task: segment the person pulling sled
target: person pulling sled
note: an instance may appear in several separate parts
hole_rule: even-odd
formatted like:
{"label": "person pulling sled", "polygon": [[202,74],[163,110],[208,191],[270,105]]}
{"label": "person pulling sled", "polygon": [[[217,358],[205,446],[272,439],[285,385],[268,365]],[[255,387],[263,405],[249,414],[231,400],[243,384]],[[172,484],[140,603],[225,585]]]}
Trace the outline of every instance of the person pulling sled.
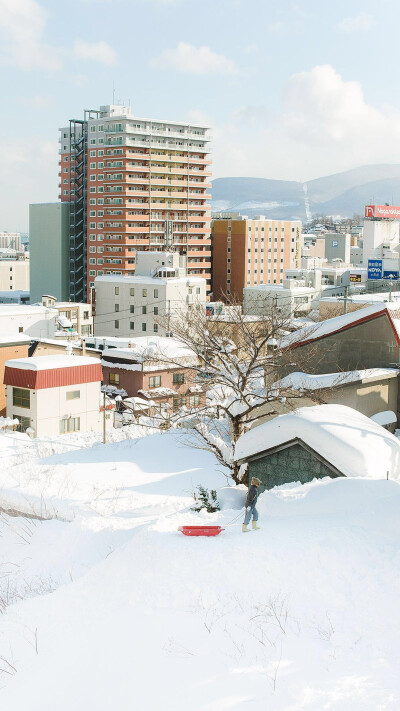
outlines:
{"label": "person pulling sled", "polygon": [[253,476],[251,480],[251,485],[248,491],[245,508],[246,508],[244,523],[242,525],[242,532],[250,532],[248,525],[252,517],[252,530],[259,530],[260,527],[257,525],[258,519],[258,512],[256,508],[257,499],[259,494],[258,489],[261,484],[261,480]]}

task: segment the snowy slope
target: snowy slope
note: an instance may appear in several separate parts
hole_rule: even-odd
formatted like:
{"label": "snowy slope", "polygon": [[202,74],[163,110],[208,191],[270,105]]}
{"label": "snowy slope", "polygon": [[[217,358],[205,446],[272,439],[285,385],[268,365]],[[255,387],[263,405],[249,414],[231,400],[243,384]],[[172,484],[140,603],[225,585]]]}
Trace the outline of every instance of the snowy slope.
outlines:
{"label": "snowy slope", "polygon": [[323,711],[397,711],[400,705],[400,686],[397,661],[400,651],[399,626],[400,486],[395,482],[354,479],[326,480],[304,486],[288,486],[263,494],[259,503],[262,530],[242,535],[239,523],[230,526],[216,539],[188,539],[176,531],[181,523],[205,520],[226,524],[236,517],[245,492],[220,496],[234,508],[200,516],[189,511],[191,486],[203,480],[207,486],[226,486],[210,454],[184,447],[174,432],[114,444],[76,449],[32,461],[33,478],[11,465],[9,476],[27,499],[42,488],[66,501],[66,508],[74,509],[74,520],[35,522],[6,517],[0,518],[0,600],[5,598],[3,580],[12,581],[13,596],[0,619],[0,700],[2,709],[38,711],[102,711],[136,709],[143,711],[244,711]]}

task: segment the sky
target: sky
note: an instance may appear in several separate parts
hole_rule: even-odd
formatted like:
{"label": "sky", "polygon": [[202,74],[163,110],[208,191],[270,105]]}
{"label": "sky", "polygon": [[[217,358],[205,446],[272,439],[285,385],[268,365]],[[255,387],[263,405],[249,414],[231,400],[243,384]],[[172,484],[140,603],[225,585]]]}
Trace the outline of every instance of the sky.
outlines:
{"label": "sky", "polygon": [[58,196],[58,129],[72,118],[82,118],[84,110],[106,104],[115,102],[130,103],[132,113],[138,117],[204,123],[213,129],[213,178],[243,176],[305,181],[362,165],[400,162],[400,63],[397,58],[400,3],[395,0],[239,0],[71,0],[0,0],[0,78],[2,103],[0,141],[0,230],[28,230],[28,203],[56,201]]}

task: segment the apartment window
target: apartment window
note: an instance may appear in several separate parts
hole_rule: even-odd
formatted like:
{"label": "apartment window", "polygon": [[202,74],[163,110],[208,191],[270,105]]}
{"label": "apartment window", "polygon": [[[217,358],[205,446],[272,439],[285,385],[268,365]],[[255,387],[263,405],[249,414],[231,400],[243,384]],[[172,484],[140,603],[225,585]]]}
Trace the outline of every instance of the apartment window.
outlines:
{"label": "apartment window", "polygon": [[21,388],[13,387],[13,405],[16,406],[28,409],[30,408],[30,390]]}
{"label": "apartment window", "polygon": [[143,298],[147,298],[147,289],[142,289],[142,296]]}
{"label": "apartment window", "polygon": [[90,229],[96,229],[96,223],[92,222],[90,224]]}
{"label": "apartment window", "polygon": [[134,288],[130,288],[130,296],[134,296],[135,292],[135,289]]}
{"label": "apartment window", "polygon": [[88,320],[89,318],[89,311],[84,311],[83,314],[83,318],[84,320]]}
{"label": "apartment window", "polygon": [[119,295],[119,287],[115,287],[114,293],[116,294],[114,295]]}
{"label": "apartment window", "polygon": [[130,324],[130,330],[134,330],[134,322],[131,321]]}
{"label": "apartment window", "polygon": [[95,217],[96,215],[96,211],[92,210],[91,210],[89,214],[91,218],[92,217]]}
{"label": "apartment window", "polygon": [[90,199],[89,203],[91,204],[89,205],[95,205],[96,203],[96,199],[92,199],[94,198]]}
{"label": "apartment window", "polygon": [[159,308],[158,307],[154,307],[154,315],[158,315],[159,311]]}
{"label": "apartment window", "polygon": [[[90,235],[89,240],[91,241],[95,241],[96,239],[96,235]],[[94,250],[95,252],[95,247]]]}
{"label": "apartment window", "polygon": [[158,324],[154,324],[154,332],[157,333],[158,331]]}
{"label": "apartment window", "polygon": [[96,188],[94,187],[90,187],[90,193],[94,193],[96,192]]}
{"label": "apartment window", "polygon": [[154,289],[154,298],[158,298],[158,289]]}
{"label": "apartment window", "polygon": [[80,431],[80,417],[72,417],[60,420],[60,434],[63,434],[71,432],[75,432]]}
{"label": "apartment window", "polygon": [[66,400],[72,400],[79,399],[80,397],[80,390],[76,390],[74,391],[70,391],[66,393]]}
{"label": "apartment window", "polygon": [[115,329],[119,329],[119,320],[115,320]]}
{"label": "apartment window", "polygon": [[94,265],[96,264],[96,259],[94,258],[90,258],[89,260],[89,264]]}
{"label": "apartment window", "polygon": [[90,132],[95,132],[96,129],[95,126],[92,125],[90,128]]}
{"label": "apartment window", "polygon": [[142,314],[147,314],[147,306],[145,305],[143,306],[142,307]]}
{"label": "apartment window", "polygon": [[95,253],[96,251],[96,247],[94,246],[90,246],[89,248],[89,252],[91,253]]}
{"label": "apartment window", "polygon": [[173,384],[184,384],[185,380],[184,375],[184,373],[174,373],[173,376]]}
{"label": "apartment window", "polygon": [[95,162],[91,162],[90,165],[90,169],[96,169],[96,164]]}
{"label": "apartment window", "polygon": [[96,156],[96,152],[95,150],[91,150],[90,153],[90,157],[94,157]]}
{"label": "apartment window", "polygon": [[147,329],[147,326],[145,322],[143,322],[142,325],[142,330],[144,333]]}
{"label": "apartment window", "polygon": [[173,409],[175,410],[180,408],[186,406],[186,397],[185,395],[181,395],[179,396],[174,396],[173,399]]}
{"label": "apartment window", "polygon": [[132,315],[135,311],[135,309],[134,305],[130,305],[130,312]]}
{"label": "apartment window", "polygon": [[189,398],[189,407],[195,407],[200,405],[200,395],[196,394],[197,395],[190,395]]}
{"label": "apartment window", "polygon": [[152,388],[160,387],[161,385],[161,376],[150,376],[149,379],[149,387]]}
{"label": "apartment window", "polygon": [[119,305],[117,302],[115,305],[115,312],[119,312]]}
{"label": "apartment window", "polygon": [[109,373],[109,384],[114,385],[119,385],[120,381],[120,374],[118,373]]}

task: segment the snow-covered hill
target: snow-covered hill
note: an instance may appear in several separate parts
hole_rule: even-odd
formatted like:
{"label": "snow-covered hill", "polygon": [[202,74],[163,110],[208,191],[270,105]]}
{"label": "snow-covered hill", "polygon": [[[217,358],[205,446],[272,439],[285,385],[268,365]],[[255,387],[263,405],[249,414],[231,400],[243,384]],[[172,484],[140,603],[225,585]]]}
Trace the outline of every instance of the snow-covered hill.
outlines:
{"label": "snow-covered hill", "polygon": [[[1,516],[0,526],[0,708],[18,711],[101,711],[133,709],[144,711],[241,711],[245,709],[280,711],[396,711],[400,706],[400,684],[398,672],[399,638],[400,484],[387,480],[339,479],[288,486],[263,494],[259,504],[261,530],[242,535],[240,527],[244,490],[227,491],[225,479],[210,454],[185,447],[179,435],[171,432],[102,445],[77,440],[34,443],[28,460],[4,466],[0,479],[3,495],[14,502],[42,498],[44,510],[62,510],[64,520],[39,521]],[[190,511],[192,488],[199,483],[220,489],[219,498],[229,507],[216,514],[196,514]],[[180,524],[197,521],[221,522],[227,529],[217,538],[186,538],[176,530]]]}

